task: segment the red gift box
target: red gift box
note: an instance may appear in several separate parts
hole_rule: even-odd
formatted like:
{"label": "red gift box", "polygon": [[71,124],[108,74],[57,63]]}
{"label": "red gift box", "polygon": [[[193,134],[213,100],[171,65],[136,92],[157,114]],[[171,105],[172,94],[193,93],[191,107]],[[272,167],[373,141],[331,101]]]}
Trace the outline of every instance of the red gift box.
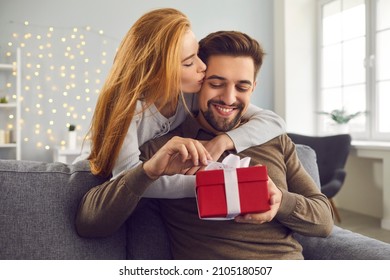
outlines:
{"label": "red gift box", "polygon": [[[255,213],[263,212],[270,209],[268,189],[267,183],[268,179],[266,166],[252,166],[254,167],[236,168],[230,168],[233,172],[233,180],[238,180],[232,184],[236,184],[236,191],[233,191],[233,197],[227,197],[227,191],[225,188],[225,178],[231,178],[231,176],[226,177],[226,169],[199,171],[196,175],[196,189],[199,218],[226,218],[230,219],[240,214]],[[231,214],[228,205],[233,198],[233,203],[238,204],[239,209],[235,208]],[[226,188],[231,187],[226,185]],[[237,188],[238,181],[238,190]]]}

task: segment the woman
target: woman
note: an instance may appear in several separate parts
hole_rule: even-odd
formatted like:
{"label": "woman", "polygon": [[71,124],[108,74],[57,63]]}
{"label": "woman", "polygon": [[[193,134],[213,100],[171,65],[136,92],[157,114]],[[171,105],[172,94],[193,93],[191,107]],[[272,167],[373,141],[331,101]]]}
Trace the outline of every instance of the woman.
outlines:
{"label": "woman", "polygon": [[[193,101],[193,93],[200,91],[206,66],[198,57],[198,43],[190,27],[190,22],[184,14],[177,10],[169,8],[154,10],[145,14],[135,22],[122,41],[116,55],[114,63],[100,94],[93,117],[90,131],[91,137],[91,151],[89,158],[92,172],[96,175],[114,178],[122,172],[135,167],[140,163],[138,147],[150,139],[158,137],[177,127],[185,119],[187,112],[187,106],[193,111],[197,111],[197,106]],[[252,105],[245,117],[249,120],[247,124],[227,135],[220,135],[204,145],[206,149],[195,140],[188,139],[185,146],[195,165],[204,164],[206,160],[212,158],[216,161],[225,150],[236,148],[237,151],[266,142],[284,132],[284,124],[281,118],[269,111],[260,109]],[[249,137],[241,137],[248,133]],[[262,129],[267,127],[267,133]]]}

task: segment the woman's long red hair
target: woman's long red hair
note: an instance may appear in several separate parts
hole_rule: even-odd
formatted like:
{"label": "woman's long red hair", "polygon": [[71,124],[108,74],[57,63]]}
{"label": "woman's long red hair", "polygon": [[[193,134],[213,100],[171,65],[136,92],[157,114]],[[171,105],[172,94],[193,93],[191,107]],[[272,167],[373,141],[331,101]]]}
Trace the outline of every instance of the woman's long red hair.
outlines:
{"label": "woman's long red hair", "polygon": [[91,153],[89,157],[92,174],[106,177],[110,176],[127,132],[135,113],[137,100],[142,100],[148,106],[158,101],[159,108],[170,104],[176,107],[180,92],[180,59],[183,34],[191,27],[188,18],[182,13],[174,9],[160,9],[149,12],[138,19],[128,32],[121,43],[116,55],[113,65],[99,96],[90,127],[91,147]]}

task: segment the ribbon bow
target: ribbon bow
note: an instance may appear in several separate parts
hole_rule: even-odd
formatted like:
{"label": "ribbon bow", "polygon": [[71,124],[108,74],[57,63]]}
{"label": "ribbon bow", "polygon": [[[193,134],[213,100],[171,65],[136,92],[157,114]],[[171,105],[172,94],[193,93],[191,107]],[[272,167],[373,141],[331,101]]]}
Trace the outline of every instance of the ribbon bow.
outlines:
{"label": "ribbon bow", "polygon": [[229,154],[221,163],[212,161],[208,161],[208,164],[205,170],[226,169],[231,168],[237,169],[236,168],[244,167],[248,167],[250,163],[250,157],[246,157],[242,159],[241,160],[239,156],[233,154]]}

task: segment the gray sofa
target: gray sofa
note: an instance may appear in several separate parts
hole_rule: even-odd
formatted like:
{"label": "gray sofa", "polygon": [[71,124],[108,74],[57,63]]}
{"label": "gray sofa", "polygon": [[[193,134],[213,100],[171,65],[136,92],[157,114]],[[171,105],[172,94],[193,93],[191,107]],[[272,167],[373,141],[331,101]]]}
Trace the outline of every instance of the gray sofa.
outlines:
{"label": "gray sofa", "polygon": [[[155,200],[143,199],[136,210],[121,229],[109,238],[87,239],[78,236],[75,229],[74,220],[79,201],[89,188],[99,184],[103,181],[92,175],[86,161],[71,165],[60,163],[47,163],[27,161],[5,160],[0,160],[0,259],[65,259],[69,260],[82,259],[166,259],[171,257],[167,235],[162,221],[159,216],[158,205]],[[390,260],[390,244],[389,244],[348,231],[335,226],[331,235],[327,238],[315,238],[295,235],[304,247],[303,253],[306,259],[385,259]],[[297,146],[298,154],[304,166],[318,183],[318,173],[313,150],[305,146]]]}

